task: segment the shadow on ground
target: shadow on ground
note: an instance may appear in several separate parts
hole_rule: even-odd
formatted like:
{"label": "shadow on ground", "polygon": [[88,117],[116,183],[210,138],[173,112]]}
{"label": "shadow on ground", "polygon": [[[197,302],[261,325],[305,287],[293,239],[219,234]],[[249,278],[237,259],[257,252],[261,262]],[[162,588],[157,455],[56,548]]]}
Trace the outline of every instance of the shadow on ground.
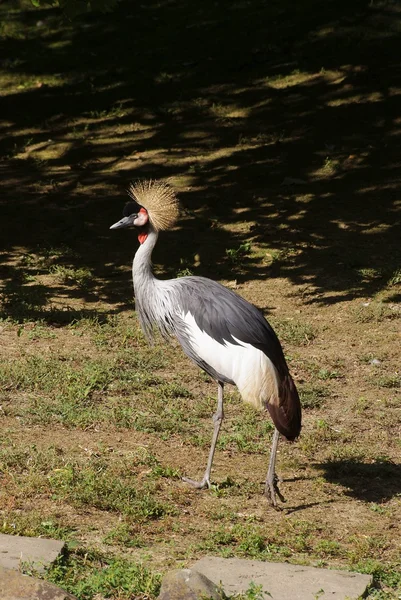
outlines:
{"label": "shadow on ground", "polygon": [[[73,302],[75,294],[90,305],[100,299],[129,306],[129,265],[137,243],[133,236],[107,230],[120,217],[128,181],[141,177],[168,178],[177,188],[184,208],[180,231],[166,232],[154,257],[171,277],[184,267],[198,274],[243,281],[280,275],[306,290],[305,301],[329,303],[373,295],[387,288],[386,301],[400,301],[396,286],[400,281],[400,117],[401,69],[398,61],[401,12],[398,2],[319,2],[311,0],[299,7],[287,2],[188,3],[177,0],[166,3],[152,2],[144,4],[123,2],[112,15],[84,17],[69,23],[55,9],[41,10],[5,1],[0,7],[4,19],[1,30],[2,82],[0,131],[1,221],[4,227],[2,256],[5,302],[3,316],[18,316],[12,308],[14,293],[33,295],[36,303],[26,304],[25,316],[51,307],[51,298],[60,293]],[[78,288],[44,279],[35,291],[25,275],[29,267],[34,275],[54,275],[55,264],[71,270],[87,269],[91,276]],[[245,242],[270,251],[268,260],[247,252],[240,264],[228,260],[227,250],[236,250]],[[34,256],[29,266],[20,257]],[[42,261],[43,253],[57,258]]]}
{"label": "shadow on ground", "polygon": [[320,470],[323,470],[325,479],[330,482],[336,484],[341,484],[347,488],[345,494],[357,499],[369,502],[386,502],[401,494],[401,466],[389,461],[385,460],[371,464],[364,463],[352,460],[338,460],[317,465]]}

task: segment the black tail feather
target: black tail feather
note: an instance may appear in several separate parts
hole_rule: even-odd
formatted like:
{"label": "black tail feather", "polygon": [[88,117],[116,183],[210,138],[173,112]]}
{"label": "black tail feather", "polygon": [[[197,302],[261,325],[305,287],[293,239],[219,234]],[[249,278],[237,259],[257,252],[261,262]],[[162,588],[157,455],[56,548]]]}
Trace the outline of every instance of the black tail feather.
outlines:
{"label": "black tail feather", "polygon": [[300,401],[297,389],[293,380],[290,374],[286,374],[280,381],[278,402],[269,402],[267,406],[272,419],[278,431],[290,441],[295,440],[300,434],[302,423],[302,414]]}

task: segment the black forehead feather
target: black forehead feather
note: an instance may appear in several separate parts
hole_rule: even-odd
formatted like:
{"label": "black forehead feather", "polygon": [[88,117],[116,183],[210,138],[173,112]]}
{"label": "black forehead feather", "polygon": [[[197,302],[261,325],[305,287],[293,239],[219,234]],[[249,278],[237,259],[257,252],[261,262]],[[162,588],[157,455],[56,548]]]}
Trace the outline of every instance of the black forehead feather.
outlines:
{"label": "black forehead feather", "polygon": [[123,217],[127,217],[133,214],[138,213],[141,207],[138,203],[134,201],[131,201],[126,203],[123,210]]}

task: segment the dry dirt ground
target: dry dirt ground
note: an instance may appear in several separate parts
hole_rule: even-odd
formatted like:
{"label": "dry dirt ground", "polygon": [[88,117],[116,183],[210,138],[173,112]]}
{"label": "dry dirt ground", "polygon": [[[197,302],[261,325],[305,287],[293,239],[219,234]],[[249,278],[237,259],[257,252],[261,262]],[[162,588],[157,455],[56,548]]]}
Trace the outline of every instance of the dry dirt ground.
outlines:
{"label": "dry dirt ground", "polygon": [[[279,560],[373,572],[376,581],[369,598],[400,598],[401,492],[401,355],[400,116],[401,72],[398,64],[401,16],[397,2],[308,2],[301,9],[286,3],[243,2],[194,4],[190,9],[176,1],[134,6],[124,2],[113,14],[67,21],[54,9],[35,9],[24,3],[2,2],[0,146],[2,249],[1,368],[0,529],[7,533],[56,536],[69,540],[70,555],[65,566],[48,575],[86,599],[99,595],[130,598],[156,595],[160,574],[170,567],[187,566],[205,553]],[[303,430],[298,442],[279,445],[278,470],[283,479],[281,511],[272,510],[262,495],[272,428],[268,418],[243,405],[235,389],[227,388],[226,416],[212,472],[213,490],[198,492],[181,482],[180,475],[202,476],[211,435],[217,385],[187,361],[176,344],[147,346],[138,328],[131,289],[130,264],[138,242],[132,234],[107,229],[120,217],[128,182],[143,177],[166,178],[177,190],[183,209],[178,226],[160,237],[153,261],[161,278],[193,273],[219,280],[259,307],[277,331],[303,401]],[[142,569],[130,588],[123,575],[139,563]],[[106,565],[114,572],[116,587],[98,573]]]}

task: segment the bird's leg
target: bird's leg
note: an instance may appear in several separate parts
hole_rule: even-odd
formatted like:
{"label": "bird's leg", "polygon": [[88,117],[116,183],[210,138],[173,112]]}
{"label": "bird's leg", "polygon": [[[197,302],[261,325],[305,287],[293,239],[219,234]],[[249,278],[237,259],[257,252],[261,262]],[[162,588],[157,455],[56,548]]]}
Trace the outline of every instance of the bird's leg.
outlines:
{"label": "bird's leg", "polygon": [[285,501],[277,486],[277,482],[280,481],[275,472],[276,459],[277,449],[279,438],[279,431],[275,429],[273,437],[271,452],[268,471],[266,479],[265,490],[265,494],[267,498],[274,507],[277,507],[276,492],[279,497],[281,501]]}
{"label": "bird's leg", "polygon": [[222,421],[224,417],[223,406],[223,394],[224,384],[219,381],[218,384],[218,400],[217,411],[213,416],[214,428],[212,440],[206,470],[202,480],[198,482],[188,478],[184,477],[183,480],[198,489],[202,489],[206,487],[211,488],[210,477],[211,469],[217,441]]}

